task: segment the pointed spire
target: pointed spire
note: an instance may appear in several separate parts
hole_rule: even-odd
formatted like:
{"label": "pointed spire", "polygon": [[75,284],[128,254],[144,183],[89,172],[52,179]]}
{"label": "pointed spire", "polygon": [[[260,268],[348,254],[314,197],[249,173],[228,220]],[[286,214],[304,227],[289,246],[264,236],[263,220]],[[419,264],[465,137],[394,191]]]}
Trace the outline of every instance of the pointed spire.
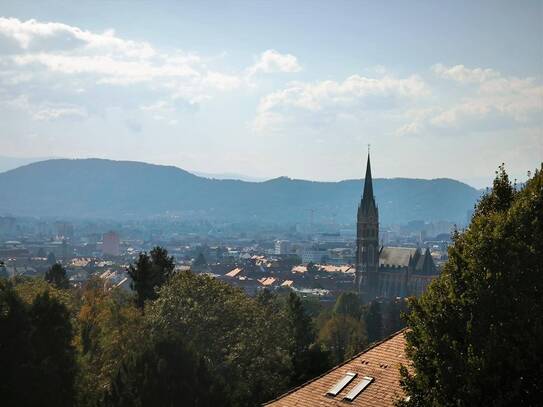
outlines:
{"label": "pointed spire", "polygon": [[373,200],[373,190],[372,179],[371,170],[370,159],[369,144],[368,147],[368,152],[367,163],[363,195],[363,200],[370,199],[368,200]]}

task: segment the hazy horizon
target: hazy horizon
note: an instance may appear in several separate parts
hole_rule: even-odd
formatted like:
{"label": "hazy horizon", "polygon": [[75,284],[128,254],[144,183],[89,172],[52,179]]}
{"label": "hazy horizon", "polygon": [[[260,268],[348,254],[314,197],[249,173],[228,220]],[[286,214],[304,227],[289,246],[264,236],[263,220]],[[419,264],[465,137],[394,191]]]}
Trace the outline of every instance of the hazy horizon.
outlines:
{"label": "hazy horizon", "polygon": [[250,2],[208,3],[146,2],[4,2],[0,7],[0,116],[4,125],[0,145],[3,155],[17,157],[96,157],[174,165],[197,173],[245,175],[259,180],[280,176],[325,181],[361,178],[369,143],[377,177],[456,178],[480,188],[490,185],[497,166],[504,162],[512,178],[526,180],[526,173],[539,166],[543,155],[543,63],[538,50],[543,49],[543,3],[530,0],[519,5],[503,1],[438,4],[433,2],[403,3],[340,2],[332,4],[307,2],[265,4]]}
{"label": "hazy horizon", "polygon": [[[363,175],[357,177],[332,180],[320,180],[305,178],[298,178],[292,177],[286,174],[280,174],[267,178],[259,178],[244,174],[226,172],[212,173],[202,172],[188,168],[184,168],[173,164],[165,164],[134,160],[116,160],[107,158],[95,157],[82,157],[80,158],[74,157],[9,157],[0,155],[0,173],[12,170],[23,166],[42,161],[62,159],[73,160],[79,160],[92,159],[117,161],[140,162],[145,164],[165,166],[172,166],[200,177],[227,180],[238,180],[246,182],[263,182],[283,177],[305,181],[318,182],[339,182],[359,179],[363,179]],[[400,178],[430,180],[443,178],[447,178],[467,184],[473,188],[481,190],[491,186],[492,182],[492,177],[487,177],[490,181],[486,184],[482,183],[488,179],[486,178],[476,179],[474,183],[467,180],[449,177],[431,177],[427,178],[417,177],[406,177],[399,175],[400,176],[380,177],[378,176],[374,179],[398,179]],[[481,185],[476,185],[478,180]]]}

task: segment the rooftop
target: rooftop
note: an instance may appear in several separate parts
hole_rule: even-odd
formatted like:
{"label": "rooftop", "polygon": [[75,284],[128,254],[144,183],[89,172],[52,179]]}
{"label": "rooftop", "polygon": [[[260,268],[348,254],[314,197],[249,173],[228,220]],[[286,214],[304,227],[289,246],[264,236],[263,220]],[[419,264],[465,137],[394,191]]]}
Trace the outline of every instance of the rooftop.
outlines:
{"label": "rooftop", "polygon": [[400,378],[399,369],[401,364],[408,366],[409,362],[404,352],[405,344],[404,329],[382,341],[377,343],[349,360],[318,377],[265,404],[265,406],[283,407],[342,406],[394,406],[394,402],[403,395],[399,382]]}

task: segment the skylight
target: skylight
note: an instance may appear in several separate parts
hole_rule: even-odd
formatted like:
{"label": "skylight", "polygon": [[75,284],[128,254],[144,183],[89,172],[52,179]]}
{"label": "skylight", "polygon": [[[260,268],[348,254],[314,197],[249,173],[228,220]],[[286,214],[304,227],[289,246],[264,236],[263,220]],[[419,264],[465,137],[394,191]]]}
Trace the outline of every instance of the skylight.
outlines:
{"label": "skylight", "polygon": [[374,379],[371,377],[365,376],[344,398],[344,400],[351,401],[353,401]]}
{"label": "skylight", "polygon": [[327,395],[335,396],[356,377],[357,374],[352,372],[347,372],[344,377],[331,388],[328,390]]}

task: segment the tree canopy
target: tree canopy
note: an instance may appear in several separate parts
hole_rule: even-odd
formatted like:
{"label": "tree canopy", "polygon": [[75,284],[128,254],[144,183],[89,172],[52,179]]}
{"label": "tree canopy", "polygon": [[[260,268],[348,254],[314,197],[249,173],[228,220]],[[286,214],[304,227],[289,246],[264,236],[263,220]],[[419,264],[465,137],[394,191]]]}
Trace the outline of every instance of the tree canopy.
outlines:
{"label": "tree canopy", "polygon": [[540,405],[543,387],[543,173],[538,169],[520,191],[511,183],[502,165],[494,181],[492,190],[483,197],[477,206],[470,224],[465,231],[455,233],[453,245],[449,248],[449,259],[441,275],[420,298],[411,300],[407,321],[410,329],[407,334],[408,354],[412,360],[412,370],[402,369],[402,383],[409,398],[398,404],[406,406],[458,406],[491,405],[495,406]]}
{"label": "tree canopy", "polygon": [[66,271],[62,265],[58,263],[54,263],[48,270],[45,274],[45,280],[56,287],[56,288],[60,288],[64,289],[69,287],[69,281],[66,274]]}

